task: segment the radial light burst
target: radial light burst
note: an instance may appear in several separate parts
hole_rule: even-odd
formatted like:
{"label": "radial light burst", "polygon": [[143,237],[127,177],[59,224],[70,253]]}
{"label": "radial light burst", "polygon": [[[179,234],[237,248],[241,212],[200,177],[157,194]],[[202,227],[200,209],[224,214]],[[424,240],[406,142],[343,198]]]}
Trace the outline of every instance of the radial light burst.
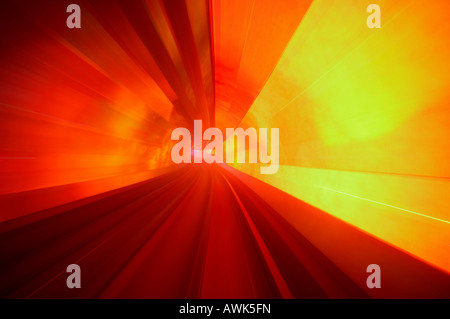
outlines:
{"label": "radial light burst", "polygon": [[[0,10],[0,247],[0,298],[450,298],[450,36],[450,1],[377,0],[382,12],[382,28],[367,28],[367,6],[373,2],[364,0],[260,0],[98,0],[42,1],[7,1]],[[261,163],[173,164],[171,132],[180,126],[191,130],[199,118],[206,128],[279,128],[279,172],[261,175]],[[78,263],[82,272],[82,289],[68,289],[66,267]],[[66,7],[74,1],[81,7],[81,28],[68,29]],[[368,264],[380,265],[382,289],[371,289],[366,284]],[[192,157],[201,157],[202,150],[192,149]]]}

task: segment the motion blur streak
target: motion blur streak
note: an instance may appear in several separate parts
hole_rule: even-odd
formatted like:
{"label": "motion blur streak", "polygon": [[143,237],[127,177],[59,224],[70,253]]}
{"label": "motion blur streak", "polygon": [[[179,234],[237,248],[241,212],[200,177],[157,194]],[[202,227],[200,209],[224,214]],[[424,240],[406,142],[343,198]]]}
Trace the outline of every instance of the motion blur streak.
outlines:
{"label": "motion blur streak", "polygon": [[[0,10],[0,246],[0,298],[450,298],[450,182],[450,63],[450,26],[447,22],[449,1],[376,1],[382,9],[382,29],[366,28],[368,0],[275,1],[269,0],[91,0],[75,1],[81,6],[82,29],[66,28],[67,6],[74,1],[7,1]],[[170,133],[177,127],[193,128],[194,119],[201,119],[204,127],[280,128],[280,170],[274,175],[260,175],[260,164],[172,164]],[[75,263],[81,266],[82,289],[66,288],[66,266]],[[381,266],[382,289],[366,288],[367,266],[374,263]]]}

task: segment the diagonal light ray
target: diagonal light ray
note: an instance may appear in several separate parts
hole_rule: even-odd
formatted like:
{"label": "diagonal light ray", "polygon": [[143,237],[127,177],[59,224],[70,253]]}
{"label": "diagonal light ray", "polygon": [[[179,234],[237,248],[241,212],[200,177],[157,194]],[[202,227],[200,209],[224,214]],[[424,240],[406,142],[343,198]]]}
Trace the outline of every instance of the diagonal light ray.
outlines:
{"label": "diagonal light ray", "polygon": [[[272,116],[272,118],[279,114],[287,107],[309,90],[322,80],[323,78],[334,70],[340,65],[347,59],[349,58],[350,54],[356,50],[361,47],[376,35],[380,31],[378,29],[363,40],[356,46],[349,51],[348,51],[346,55],[344,56],[330,68],[321,75],[312,83],[304,89],[287,103],[276,112]],[[385,27],[397,18],[404,12],[405,12],[407,8],[411,7],[412,4],[418,0],[413,0],[396,14],[385,23],[384,23],[383,27]]]}
{"label": "diagonal light ray", "polygon": [[450,221],[445,220],[434,217],[420,213],[402,208],[384,203],[361,197],[351,194],[332,189],[327,187],[319,186],[320,188],[338,193],[352,197],[363,200],[367,201],[381,205],[407,212],[413,214],[423,217],[424,217],[449,224],[450,224]]}

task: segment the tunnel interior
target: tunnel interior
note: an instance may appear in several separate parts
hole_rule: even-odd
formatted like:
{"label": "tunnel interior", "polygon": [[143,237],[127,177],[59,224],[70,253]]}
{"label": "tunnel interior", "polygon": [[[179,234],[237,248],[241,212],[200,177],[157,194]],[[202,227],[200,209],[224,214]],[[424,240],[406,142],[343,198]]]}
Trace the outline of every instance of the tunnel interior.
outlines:
{"label": "tunnel interior", "polygon": [[[377,1],[382,9],[382,28],[373,29],[366,27],[368,1],[170,0],[105,1],[77,0],[81,10],[81,28],[67,28],[67,6],[72,2],[43,0],[1,3],[0,16],[0,130],[0,297],[5,298],[450,298],[450,164],[450,26],[447,22],[450,3],[443,1]],[[241,150],[224,147],[224,152],[246,153],[244,163],[174,163],[170,153],[177,141],[172,138],[172,131],[182,127],[194,132],[194,120],[202,120],[202,134],[209,128],[279,129],[278,154],[280,163],[275,174],[260,174],[265,163],[249,161],[249,143]],[[66,289],[66,266],[77,263],[82,269],[82,289]],[[382,290],[367,287],[368,265],[379,264],[382,275]],[[203,152],[192,147],[191,160]]]}

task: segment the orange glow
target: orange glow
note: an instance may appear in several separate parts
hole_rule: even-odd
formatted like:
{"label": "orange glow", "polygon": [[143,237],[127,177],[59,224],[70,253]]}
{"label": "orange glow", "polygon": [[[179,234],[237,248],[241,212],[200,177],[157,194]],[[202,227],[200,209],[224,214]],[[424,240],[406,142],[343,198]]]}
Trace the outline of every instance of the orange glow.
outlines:
{"label": "orange glow", "polygon": [[[0,298],[263,298],[450,298],[450,29],[448,0],[379,0],[381,28],[367,27],[369,0],[77,0],[82,12],[81,28],[69,28],[65,23],[69,1],[42,0],[38,1],[3,1],[0,12],[0,205]],[[83,289],[66,289],[67,264],[78,263],[83,273]],[[366,284],[368,265],[381,266],[382,290]],[[171,138],[182,127],[183,142]],[[182,156],[174,161],[171,150],[182,150]],[[231,140],[246,140],[245,147]],[[224,163],[212,163],[217,155]]]}
{"label": "orange glow", "polygon": [[448,250],[450,240],[450,208],[448,198],[450,191],[450,125],[449,91],[450,79],[450,40],[447,19],[450,3],[443,1],[405,1],[380,1],[379,5],[383,8],[382,29],[371,29],[362,27],[368,14],[363,10],[371,1],[314,1],[289,43],[274,71],[254,103],[240,124],[241,126],[280,127],[280,169],[278,174],[263,176],[258,173],[257,165],[235,165],[240,169],[295,196],[440,268],[450,271],[450,255],[441,252]]}

